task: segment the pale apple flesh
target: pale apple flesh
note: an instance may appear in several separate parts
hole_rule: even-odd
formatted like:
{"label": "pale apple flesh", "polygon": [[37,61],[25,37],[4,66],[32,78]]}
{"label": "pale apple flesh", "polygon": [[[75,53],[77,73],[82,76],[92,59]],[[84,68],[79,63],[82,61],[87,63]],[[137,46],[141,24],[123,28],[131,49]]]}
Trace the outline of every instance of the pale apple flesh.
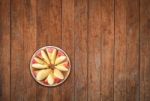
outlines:
{"label": "pale apple flesh", "polygon": [[51,71],[51,69],[46,69],[44,70],[40,70],[37,75],[36,78],[38,81],[45,79],[49,74]]}
{"label": "pale apple flesh", "polygon": [[63,62],[67,59],[66,56],[61,56],[57,58],[56,57],[55,65],[57,65]]}
{"label": "pale apple flesh", "polygon": [[44,65],[36,63],[37,64],[32,64],[32,67],[36,69],[44,69],[49,67],[46,65]]}

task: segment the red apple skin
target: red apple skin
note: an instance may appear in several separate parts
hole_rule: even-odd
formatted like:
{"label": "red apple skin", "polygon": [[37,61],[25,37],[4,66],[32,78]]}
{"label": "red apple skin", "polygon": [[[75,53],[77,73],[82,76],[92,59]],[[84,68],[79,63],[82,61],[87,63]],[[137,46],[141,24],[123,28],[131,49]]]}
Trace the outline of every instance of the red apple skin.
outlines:
{"label": "red apple skin", "polygon": [[64,56],[65,56],[63,52],[59,51],[58,50],[57,57]]}
{"label": "red apple skin", "polygon": [[36,55],[40,57],[42,57],[41,52],[39,50]]}
{"label": "red apple skin", "polygon": [[69,63],[68,62],[66,63],[62,64],[67,68],[69,68]]}
{"label": "red apple skin", "polygon": [[47,85],[48,85],[48,80],[46,79],[42,82]]}
{"label": "red apple skin", "polygon": [[37,63],[34,58],[32,61],[32,65],[33,64]]}
{"label": "red apple skin", "polygon": [[37,71],[33,71],[34,78],[35,77],[36,77],[38,72]]}
{"label": "red apple skin", "polygon": [[57,78],[54,78],[54,82],[57,83],[61,82],[61,79]]}
{"label": "red apple skin", "polygon": [[51,53],[52,53],[53,49],[52,48],[48,48],[48,52]]}

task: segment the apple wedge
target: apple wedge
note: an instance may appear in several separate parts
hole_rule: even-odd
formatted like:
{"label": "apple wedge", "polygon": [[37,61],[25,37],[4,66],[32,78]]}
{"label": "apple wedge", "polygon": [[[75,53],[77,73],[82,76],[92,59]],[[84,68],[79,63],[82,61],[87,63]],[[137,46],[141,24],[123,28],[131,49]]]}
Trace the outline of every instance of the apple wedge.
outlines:
{"label": "apple wedge", "polygon": [[55,66],[58,70],[63,71],[68,71],[68,67],[67,69],[64,65],[59,65]]}
{"label": "apple wedge", "polygon": [[50,49],[46,48],[46,51],[48,55],[49,60],[50,59],[52,54],[49,50]]}
{"label": "apple wedge", "polygon": [[32,67],[38,69],[43,69],[48,68],[48,65],[44,65],[36,63],[37,64],[32,64]]}
{"label": "apple wedge", "polygon": [[66,56],[61,56],[57,58],[56,57],[55,65],[57,65],[63,62],[67,59]]}
{"label": "apple wedge", "polygon": [[53,83],[54,85],[54,78],[53,74],[50,73],[47,78],[48,82],[48,84],[52,85]]}
{"label": "apple wedge", "polygon": [[34,57],[34,59],[37,63],[42,64],[46,64],[43,60],[37,57]]}
{"label": "apple wedge", "polygon": [[57,51],[56,49],[53,49],[50,59],[52,64],[56,63],[55,62]]}
{"label": "apple wedge", "polygon": [[62,73],[57,69],[54,69],[54,76],[60,79],[64,79],[64,77]]}
{"label": "apple wedge", "polygon": [[49,74],[51,71],[51,69],[46,69],[44,70],[40,70],[37,75],[36,78],[38,81],[45,79]]}
{"label": "apple wedge", "polygon": [[50,62],[47,55],[44,51],[45,50],[41,50],[41,54],[44,60],[49,64],[50,64]]}

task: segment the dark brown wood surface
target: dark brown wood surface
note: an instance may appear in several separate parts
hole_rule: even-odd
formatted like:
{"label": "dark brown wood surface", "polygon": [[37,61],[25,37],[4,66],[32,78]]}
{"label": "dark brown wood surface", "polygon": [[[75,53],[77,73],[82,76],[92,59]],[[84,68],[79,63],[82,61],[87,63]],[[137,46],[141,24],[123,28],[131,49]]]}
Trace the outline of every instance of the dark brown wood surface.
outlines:
{"label": "dark brown wood surface", "polygon": [[[0,101],[150,101],[150,0],[0,0],[0,72]],[[30,60],[34,52],[39,48],[48,45],[58,46],[67,52],[71,60],[72,67],[70,76],[63,84],[57,87],[50,88],[39,85],[32,77],[30,73],[29,66]]]}

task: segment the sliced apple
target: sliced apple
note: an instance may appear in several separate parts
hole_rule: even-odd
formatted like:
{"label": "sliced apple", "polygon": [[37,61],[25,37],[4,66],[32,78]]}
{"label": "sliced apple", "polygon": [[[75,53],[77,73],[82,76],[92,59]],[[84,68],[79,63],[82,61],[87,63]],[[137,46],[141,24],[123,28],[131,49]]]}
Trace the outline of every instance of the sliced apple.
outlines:
{"label": "sliced apple", "polygon": [[61,56],[57,58],[56,57],[55,65],[59,64],[63,62],[67,59],[66,56]]}
{"label": "sliced apple", "polygon": [[48,84],[52,85],[53,83],[54,85],[54,77],[52,73],[50,73],[47,78],[48,82]]}
{"label": "sliced apple", "polygon": [[37,64],[32,64],[32,67],[37,69],[41,69],[48,68],[48,66],[46,65],[44,65],[36,63]]}
{"label": "sliced apple", "polygon": [[45,50],[41,50],[41,54],[44,60],[49,64],[50,64],[50,62],[47,55],[44,51]]}
{"label": "sliced apple", "polygon": [[48,50],[50,49],[46,48],[46,51],[48,55],[49,60],[51,58],[51,54],[53,54]]}
{"label": "sliced apple", "polygon": [[63,71],[68,71],[68,67],[67,69],[64,65],[59,65],[55,66],[58,70]]}
{"label": "sliced apple", "polygon": [[54,64],[55,62],[57,51],[56,49],[53,49],[50,60],[51,60],[51,63]]}
{"label": "sliced apple", "polygon": [[51,69],[46,69],[44,70],[40,70],[37,75],[36,78],[38,81],[45,79],[49,74],[51,71]]}
{"label": "sliced apple", "polygon": [[37,62],[34,58],[32,61],[32,64],[38,63]]}
{"label": "sliced apple", "polygon": [[54,69],[54,76],[60,79],[64,79],[64,75],[57,69]]}
{"label": "sliced apple", "polygon": [[61,79],[57,78],[54,78],[54,82],[57,83],[61,82]]}
{"label": "sliced apple", "polygon": [[57,56],[57,57],[64,56],[64,53],[60,51],[58,51]]}
{"label": "sliced apple", "polygon": [[62,63],[58,65],[62,65],[67,68],[69,67],[69,62],[68,61],[64,61],[66,62],[62,62]]}
{"label": "sliced apple", "polygon": [[37,57],[34,57],[34,59],[37,63],[42,64],[46,64],[43,60]]}

